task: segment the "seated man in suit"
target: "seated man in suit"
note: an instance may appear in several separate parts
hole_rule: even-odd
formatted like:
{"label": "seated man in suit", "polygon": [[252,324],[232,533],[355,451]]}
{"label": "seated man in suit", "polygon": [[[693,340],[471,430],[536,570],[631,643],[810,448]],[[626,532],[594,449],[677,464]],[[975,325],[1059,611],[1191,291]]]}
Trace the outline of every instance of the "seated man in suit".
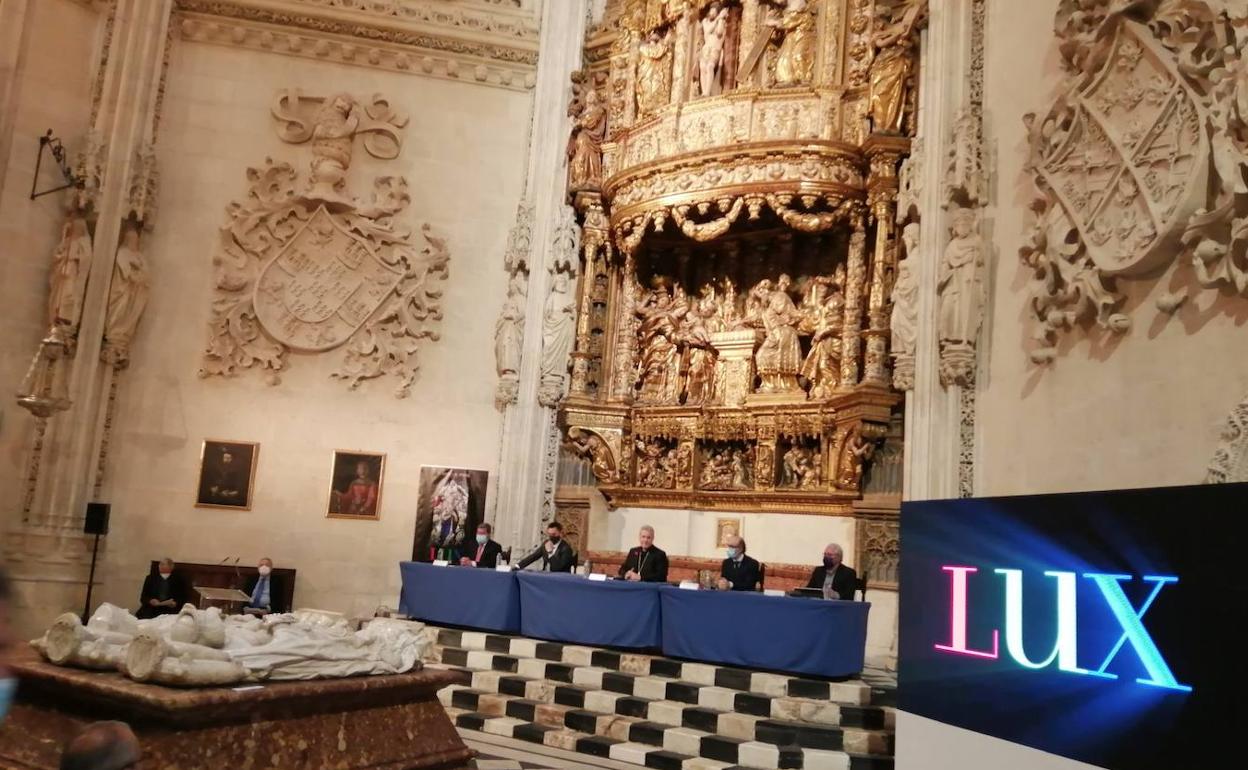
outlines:
{"label": "seated man in suit", "polygon": [[271,558],[265,557],[258,562],[258,575],[248,578],[243,591],[250,596],[250,600],[243,610],[246,614],[264,615],[288,612],[289,608],[284,606],[281,579],[277,576],[272,574],[273,562]]}
{"label": "seated man in suit", "polygon": [[757,590],[761,574],[760,565],[758,561],[746,555],[746,544],[743,538],[733,534],[727,538],[727,558],[723,561],[721,569],[721,577],[718,582],[719,590],[750,591]]}
{"label": "seated man in suit", "polygon": [[631,549],[619,570],[619,577],[632,581],[647,582],[667,582],[668,560],[665,552],[653,545],[655,532],[652,526],[646,525],[639,530],[639,546]]}
{"label": "seated man in suit", "polygon": [[563,528],[558,522],[552,521],[547,527],[548,540],[540,545],[530,554],[520,561],[517,565],[517,569],[523,569],[540,558],[542,562],[542,571],[551,572],[572,572],[577,565],[577,556],[575,552],[567,542],[563,540]]}
{"label": "seated man in suit", "polygon": [[853,600],[857,585],[857,576],[855,570],[843,564],[843,549],[839,544],[831,543],[824,548],[823,565],[815,568],[806,588],[822,590],[825,599]]}
{"label": "seated man in suit", "polygon": [[494,568],[497,564],[502,551],[501,545],[492,540],[492,525],[483,522],[477,527],[475,541],[463,547],[460,565],[483,568]]}
{"label": "seated man in suit", "polygon": [[178,613],[184,604],[190,601],[190,594],[181,575],[176,572],[173,560],[167,557],[160,560],[156,573],[150,574],[145,578],[141,591],[140,606],[135,615],[140,619],[150,619],[161,615]]}

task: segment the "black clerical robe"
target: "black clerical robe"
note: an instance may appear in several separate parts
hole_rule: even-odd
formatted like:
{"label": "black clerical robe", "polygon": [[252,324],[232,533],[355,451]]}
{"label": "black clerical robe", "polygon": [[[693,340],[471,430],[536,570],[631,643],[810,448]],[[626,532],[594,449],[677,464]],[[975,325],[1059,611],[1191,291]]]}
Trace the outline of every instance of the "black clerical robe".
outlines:
{"label": "black clerical robe", "polygon": [[630,571],[638,571],[641,582],[667,582],[668,562],[666,553],[657,547],[652,546],[648,549],[643,549],[639,546],[631,549],[619,570],[618,575],[622,578]]}

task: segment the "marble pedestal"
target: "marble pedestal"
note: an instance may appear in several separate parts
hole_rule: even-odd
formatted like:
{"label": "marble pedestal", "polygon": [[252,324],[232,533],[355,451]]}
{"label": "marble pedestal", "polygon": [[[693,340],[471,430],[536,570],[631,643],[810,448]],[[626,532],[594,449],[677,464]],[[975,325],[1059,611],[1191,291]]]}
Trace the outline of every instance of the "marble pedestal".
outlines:
{"label": "marble pedestal", "polygon": [[437,699],[436,691],[459,679],[447,671],[422,671],[399,675],[267,684],[255,689],[214,688],[176,689],[137,683],[115,673],[100,673],[52,666],[28,648],[17,654],[12,668],[21,681],[17,704],[0,726],[0,768],[57,769],[61,749],[86,723],[113,718],[129,723],[142,743],[144,758],[138,770],[184,770],[232,768],[307,770],[367,768],[379,770],[458,770],[467,767],[472,756]]}

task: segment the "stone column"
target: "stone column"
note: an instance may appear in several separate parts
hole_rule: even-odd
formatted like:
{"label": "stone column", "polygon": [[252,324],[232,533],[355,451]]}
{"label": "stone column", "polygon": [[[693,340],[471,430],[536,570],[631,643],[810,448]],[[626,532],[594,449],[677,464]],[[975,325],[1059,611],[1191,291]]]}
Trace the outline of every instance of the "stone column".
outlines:
{"label": "stone column", "polygon": [[494,523],[500,540],[511,544],[517,554],[537,544],[542,522],[554,515],[554,476],[559,447],[559,434],[555,422],[555,409],[539,403],[538,392],[541,381],[542,327],[544,308],[553,280],[550,269],[558,256],[556,243],[566,243],[565,223],[574,220],[565,195],[567,168],[565,152],[569,124],[567,110],[571,95],[570,73],[580,68],[589,0],[567,0],[543,4],[539,67],[536,82],[525,195],[533,210],[532,244],[517,402],[504,411],[498,482],[494,498]]}
{"label": "stone column", "polygon": [[100,98],[92,119],[87,161],[82,165],[88,177],[83,194],[95,213],[96,225],[74,356],[65,363],[67,409],[46,421],[46,431],[35,438],[27,482],[28,511],[19,526],[4,535],[4,555],[18,582],[17,625],[25,631],[45,625],[60,612],[82,606],[91,548],[89,539],[81,533],[86,503],[91,500],[102,473],[109,402],[114,396],[118,361],[104,345],[109,289],[124,220],[130,217],[144,218],[144,211],[136,211],[136,193],[146,205],[150,188],[145,180],[141,192],[134,189],[135,181],[154,178],[152,153],[173,0],[118,0],[112,8],[111,30],[95,90]]}
{"label": "stone column", "polygon": [[[954,128],[959,113],[969,105],[977,114],[982,84],[982,56],[975,56],[975,49],[982,44],[983,0],[930,0],[930,17],[921,48],[918,134],[924,146],[920,168],[914,170],[919,183],[918,204],[920,215],[919,246],[912,267],[918,274],[918,337],[915,345],[915,389],[907,394],[903,490],[906,499],[916,500],[952,498],[973,493],[974,431],[974,389],[941,385],[939,376],[938,305],[937,285],[941,255],[948,240],[950,214],[943,206],[944,161],[953,142]],[[989,329],[981,330],[981,339],[987,339]]]}

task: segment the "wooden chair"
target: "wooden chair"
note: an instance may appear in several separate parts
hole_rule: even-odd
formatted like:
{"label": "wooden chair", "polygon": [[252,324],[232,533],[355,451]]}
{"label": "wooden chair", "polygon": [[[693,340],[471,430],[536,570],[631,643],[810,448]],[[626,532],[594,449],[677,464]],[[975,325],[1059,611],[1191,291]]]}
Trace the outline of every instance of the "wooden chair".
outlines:
{"label": "wooden chair", "polygon": [[856,582],[855,591],[861,593],[861,601],[866,602],[867,580],[863,577],[856,577]]}
{"label": "wooden chair", "polygon": [[760,592],[764,591],[766,571],[766,564],[760,562],[759,567],[759,580],[754,590]]}
{"label": "wooden chair", "polygon": [[512,548],[508,547],[502,550],[499,558],[502,563],[510,564],[511,560]]}

